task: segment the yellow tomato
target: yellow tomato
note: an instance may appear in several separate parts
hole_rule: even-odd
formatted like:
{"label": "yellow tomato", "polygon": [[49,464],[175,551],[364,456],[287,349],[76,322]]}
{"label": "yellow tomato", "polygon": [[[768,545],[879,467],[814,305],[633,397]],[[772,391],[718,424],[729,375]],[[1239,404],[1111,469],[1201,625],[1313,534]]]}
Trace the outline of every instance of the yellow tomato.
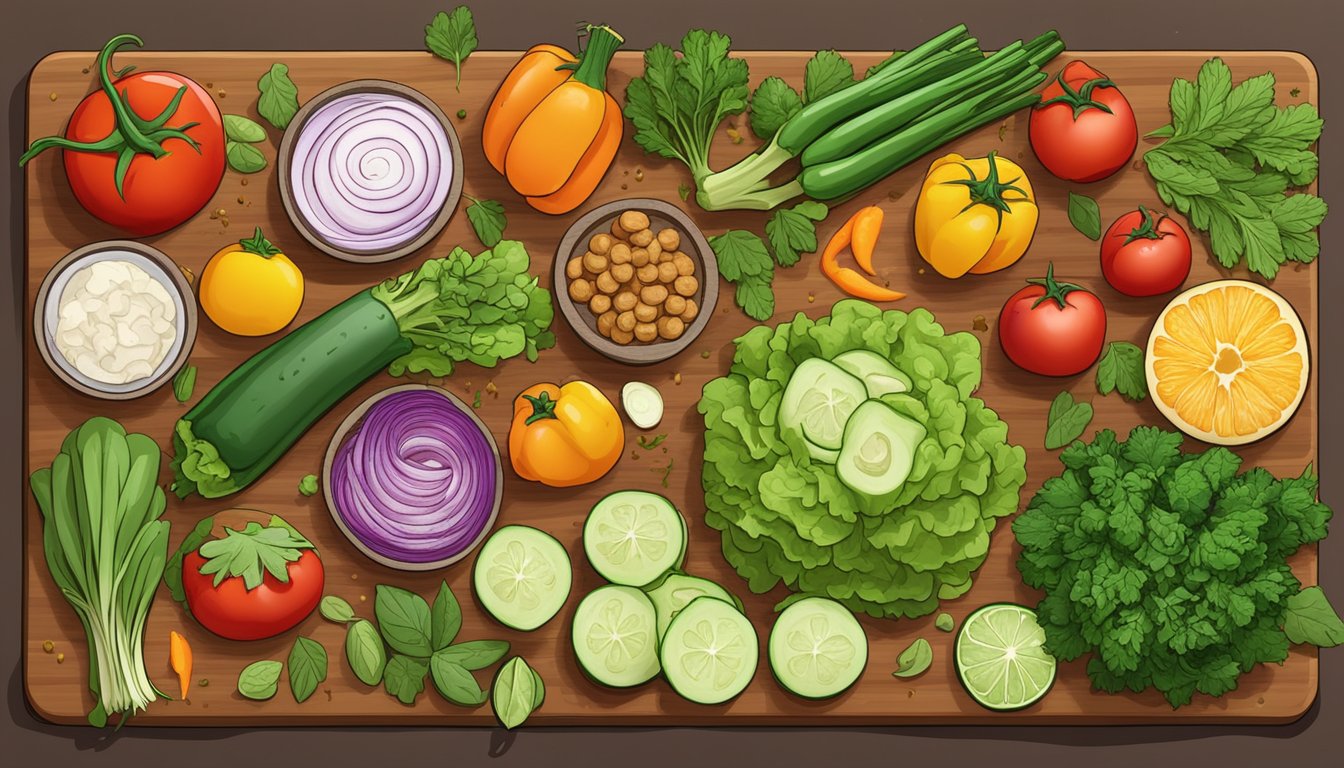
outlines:
{"label": "yellow tomato", "polygon": [[556,487],[567,487],[589,483],[599,479],[615,465],[623,452],[624,430],[616,409],[601,391],[586,381],[573,381],[559,387],[551,383],[537,384],[523,391],[514,401],[514,415],[509,434],[510,460],[520,477]]}
{"label": "yellow tomato", "polygon": [[253,237],[223,248],[210,259],[200,279],[199,298],[204,313],[223,330],[239,336],[261,336],[279,331],[292,321],[302,304],[304,289],[302,274],[295,264],[265,238],[258,226]]}
{"label": "yellow tomato", "polygon": [[934,161],[926,175],[916,204],[915,233],[917,248],[924,260],[945,277],[957,278],[968,272],[982,274],[1004,269],[1019,260],[1030,245],[1039,215],[1030,183],[1020,166],[991,152],[988,157],[967,159],[952,153]]}

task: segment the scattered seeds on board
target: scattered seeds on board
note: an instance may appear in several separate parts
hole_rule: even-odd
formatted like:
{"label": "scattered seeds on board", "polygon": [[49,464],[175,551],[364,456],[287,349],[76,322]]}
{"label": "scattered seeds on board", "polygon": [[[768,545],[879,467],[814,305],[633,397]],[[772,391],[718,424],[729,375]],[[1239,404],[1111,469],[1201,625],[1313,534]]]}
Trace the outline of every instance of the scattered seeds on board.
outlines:
{"label": "scattered seeds on board", "polygon": [[699,355],[704,359],[708,359],[712,356],[710,350],[703,350]]}
{"label": "scattered seeds on board", "polygon": [[56,654],[56,660],[58,664],[64,663],[65,658],[65,654],[62,652]]}
{"label": "scattered seeds on board", "polygon": [[50,640],[47,640],[42,643],[42,645],[44,652],[49,654],[54,652],[55,647],[54,642]]}
{"label": "scattered seeds on board", "polygon": [[972,329],[975,331],[984,332],[988,330],[986,319],[984,315],[977,315],[973,318],[972,325]]}
{"label": "scattered seeds on board", "polygon": [[467,110],[463,109],[459,109],[457,113],[458,120],[465,120],[467,116]]}
{"label": "scattered seeds on board", "polygon": [[925,274],[925,269],[921,267],[921,268],[918,269],[918,274]]}
{"label": "scattered seeds on board", "polygon": [[223,88],[218,91],[218,97],[222,99],[226,97],[226,92]]}
{"label": "scattered seeds on board", "polygon": [[49,95],[49,99],[54,102],[58,99],[58,96],[56,92],[51,92]]}
{"label": "scattered seeds on board", "polygon": [[815,295],[811,293],[809,293],[807,297],[807,301],[810,303],[814,303],[815,301]]}
{"label": "scattered seeds on board", "polygon": [[496,398],[498,397],[498,388],[492,380],[485,385],[484,391],[489,394]]}
{"label": "scattered seeds on board", "polygon": [[641,182],[644,178],[644,171],[640,168],[636,168],[634,175],[634,180],[637,182]]}
{"label": "scattered seeds on board", "polygon": [[203,678],[198,681],[198,687],[209,687],[209,679]]}
{"label": "scattered seeds on board", "polygon": [[90,73],[90,68],[88,67],[84,67],[81,71],[82,74],[86,74],[86,75]]}
{"label": "scattered seeds on board", "polygon": [[682,376],[679,372],[674,374],[673,380],[675,385],[680,385],[682,381]]}
{"label": "scattered seeds on board", "polygon": [[727,128],[727,134],[730,140],[734,144],[739,144],[742,142],[743,138],[740,132],[734,127]]}
{"label": "scattered seeds on board", "polygon": [[358,573],[352,573],[351,575],[351,579],[354,580],[358,580]]}
{"label": "scattered seeds on board", "polygon": [[623,190],[627,190],[628,188],[628,184],[623,183],[621,186],[622,191]]}
{"label": "scattered seeds on board", "polygon": [[241,179],[241,185],[243,186],[247,186],[248,184],[248,179],[245,177]]}
{"label": "scattered seeds on board", "polygon": [[367,600],[367,596],[362,594],[358,597],[361,602],[366,602]]}

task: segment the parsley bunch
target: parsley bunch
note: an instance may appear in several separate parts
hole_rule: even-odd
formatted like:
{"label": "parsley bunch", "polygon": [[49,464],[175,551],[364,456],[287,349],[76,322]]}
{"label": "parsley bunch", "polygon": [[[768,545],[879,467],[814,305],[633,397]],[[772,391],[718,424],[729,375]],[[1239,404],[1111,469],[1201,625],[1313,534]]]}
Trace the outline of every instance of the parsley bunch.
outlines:
{"label": "parsley bunch", "polygon": [[1234,689],[1239,676],[1260,662],[1282,662],[1288,655],[1289,638],[1282,629],[1301,588],[1286,561],[1300,546],[1324,538],[1331,510],[1316,500],[1317,479],[1308,468],[1299,478],[1277,479],[1260,467],[1238,475],[1242,459],[1220,446],[1201,453],[1183,454],[1181,434],[1137,426],[1123,442],[1110,430],[1100,431],[1092,443],[1075,442],[1062,452],[1063,474],[1047,481],[1012,527],[1023,550],[1017,565],[1026,584],[1046,592],[1037,609],[1049,652],[1064,662],[1092,652],[1086,671],[1096,688],[1110,692],[1156,687],[1175,708],[1190,702],[1195,690],[1218,697]]}
{"label": "parsley bunch", "polygon": [[1279,108],[1274,106],[1275,76],[1270,72],[1246,80],[1233,88],[1230,70],[1220,58],[1210,59],[1202,66],[1195,82],[1176,78],[1169,93],[1172,122],[1148,135],[1170,138],[1144,155],[1144,161],[1162,199],[1188,217],[1190,225],[1209,234],[1212,253],[1228,269],[1244,260],[1250,270],[1271,280],[1285,261],[1310,262],[1320,253],[1316,230],[1328,210],[1321,198],[1307,193],[1287,194],[1289,188],[1309,185],[1317,176],[1319,160],[1311,147],[1319,137],[1323,123],[1313,105],[1302,104]]}

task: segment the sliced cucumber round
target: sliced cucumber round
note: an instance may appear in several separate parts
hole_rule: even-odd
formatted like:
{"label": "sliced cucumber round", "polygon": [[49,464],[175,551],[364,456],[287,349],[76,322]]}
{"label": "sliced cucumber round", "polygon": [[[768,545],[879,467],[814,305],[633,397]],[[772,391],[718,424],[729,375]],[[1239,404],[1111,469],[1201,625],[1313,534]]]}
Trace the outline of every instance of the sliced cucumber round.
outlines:
{"label": "sliced cucumber round", "polygon": [[865,668],[868,656],[868,642],[863,628],[849,610],[833,600],[820,597],[810,597],[791,604],[777,617],[768,641],[768,658],[774,675],[783,687],[796,695],[811,699],[829,698],[839,694],[856,682]]}
{"label": "sliced cucumber round", "polygon": [[655,611],[650,599],[640,590],[626,586],[608,585],[594,590],[581,601],[576,611],[572,627],[572,640],[579,667],[594,680],[604,685],[621,688],[639,685],[653,679],[660,671]]}
{"label": "sliced cucumber round", "polygon": [[959,680],[974,700],[986,708],[997,711],[1010,711],[1025,708],[1042,698],[1053,686],[1057,670],[1056,660],[1043,647],[1045,636],[1033,610],[1016,604],[996,603],[979,608],[964,620],[955,640],[954,661]]}
{"label": "sliced cucumber round", "polygon": [[653,582],[667,571],[680,565],[685,553],[687,535],[684,519],[669,500],[657,494],[640,491],[619,491],[605,497],[593,507],[584,526],[583,541],[585,552],[594,569],[610,583],[642,588]]}
{"label": "sliced cucumber round", "polygon": [[726,702],[744,691],[754,676],[759,659],[758,638],[750,621],[731,604],[717,598],[705,596],[694,599],[671,622],[660,648],[660,659],[667,680],[678,694],[692,702],[709,705]]}
{"label": "sliced cucumber round", "polygon": [[648,590],[648,596],[654,608],[657,619],[657,632],[660,640],[664,637],[671,622],[690,602],[700,597],[712,597],[731,603],[741,612],[743,606],[738,599],[719,584],[706,579],[682,573],[670,573],[660,583]]}
{"label": "sliced cucumber round", "polygon": [[786,385],[778,411],[778,423],[783,428],[795,429],[810,443],[822,449],[839,450],[842,446],[842,439],[845,426],[853,412],[869,397],[862,381],[839,367],[819,358],[809,358],[797,366]]}
{"label": "sliced cucumber round", "polygon": [[505,626],[522,631],[534,631],[555,616],[567,600],[572,583],[572,570],[567,552],[557,540],[545,532],[528,526],[510,525],[498,529],[482,546],[473,566],[473,585],[477,598],[489,614]]}

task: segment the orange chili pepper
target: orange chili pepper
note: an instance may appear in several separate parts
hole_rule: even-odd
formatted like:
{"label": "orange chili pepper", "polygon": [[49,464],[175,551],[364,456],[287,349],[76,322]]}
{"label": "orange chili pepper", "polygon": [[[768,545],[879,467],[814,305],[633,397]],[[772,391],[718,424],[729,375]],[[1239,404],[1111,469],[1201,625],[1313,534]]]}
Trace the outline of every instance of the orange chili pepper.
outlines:
{"label": "orange chili pepper", "polygon": [[832,237],[825,247],[821,257],[822,272],[829,277],[838,265],[838,254],[851,243],[855,217],[851,217]]}
{"label": "orange chili pepper", "polygon": [[854,215],[851,249],[856,261],[862,269],[870,275],[877,275],[872,266],[872,257],[878,236],[884,220],[884,210],[874,205],[862,209]]}
{"label": "orange chili pepper", "polygon": [[905,298],[906,294],[883,287],[872,282],[855,270],[845,267],[836,267],[833,274],[828,275],[841,289],[853,296],[871,301],[895,301]]}
{"label": "orange chili pepper", "polygon": [[170,666],[179,678],[181,698],[185,701],[189,689],[193,657],[191,648],[185,637],[175,631],[170,631]]}

